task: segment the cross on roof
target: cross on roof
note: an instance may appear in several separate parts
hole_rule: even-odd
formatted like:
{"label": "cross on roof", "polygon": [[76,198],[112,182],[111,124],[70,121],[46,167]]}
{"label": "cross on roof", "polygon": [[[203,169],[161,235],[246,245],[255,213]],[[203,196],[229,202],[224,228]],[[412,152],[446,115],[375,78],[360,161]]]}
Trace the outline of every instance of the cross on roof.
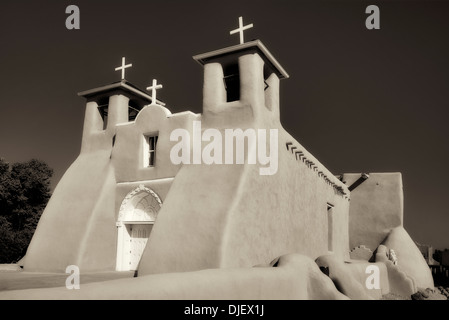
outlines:
{"label": "cross on roof", "polygon": [[152,101],[152,105],[156,104],[156,90],[159,89],[160,89],[164,87],[160,84],[157,84],[157,80],[155,79],[153,79],[152,84],[152,86],[146,88],[146,90],[150,91],[151,89],[152,93],[151,95]]}
{"label": "cross on roof", "polygon": [[239,28],[236,29],[231,31],[230,32],[231,35],[237,33],[241,34],[240,35],[240,44],[243,44],[244,42],[244,38],[243,31],[253,27],[253,24],[248,24],[250,25],[243,26],[243,19],[241,15],[239,18]]}
{"label": "cross on roof", "polygon": [[121,80],[124,80],[125,78],[125,69],[133,66],[132,65],[132,64],[125,65],[125,57],[122,57],[122,65],[119,67],[115,68],[115,71],[117,71],[121,70]]}

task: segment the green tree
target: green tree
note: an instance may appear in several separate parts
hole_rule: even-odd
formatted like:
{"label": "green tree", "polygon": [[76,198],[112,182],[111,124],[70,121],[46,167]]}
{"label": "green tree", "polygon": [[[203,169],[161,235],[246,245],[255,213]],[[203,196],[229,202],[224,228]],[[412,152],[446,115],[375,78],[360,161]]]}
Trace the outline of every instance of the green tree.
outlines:
{"label": "green tree", "polygon": [[53,170],[45,163],[39,160],[33,159],[24,163],[15,163],[11,165],[0,157],[0,263],[11,263],[16,262],[24,256],[35,230],[40,217],[51,195],[50,188],[51,178],[53,174]]}

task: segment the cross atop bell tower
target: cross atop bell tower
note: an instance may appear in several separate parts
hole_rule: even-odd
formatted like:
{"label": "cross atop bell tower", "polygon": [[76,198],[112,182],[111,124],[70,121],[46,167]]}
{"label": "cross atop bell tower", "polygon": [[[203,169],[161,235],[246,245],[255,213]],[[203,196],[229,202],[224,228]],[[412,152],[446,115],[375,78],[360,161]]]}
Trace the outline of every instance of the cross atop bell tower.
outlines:
{"label": "cross atop bell tower", "polygon": [[230,32],[231,35],[237,33],[241,34],[240,35],[240,44],[243,44],[244,42],[244,31],[253,27],[253,24],[248,24],[250,25],[243,26],[243,18],[241,15],[239,18],[239,28],[236,29],[231,31]]}
{"label": "cross atop bell tower", "polygon": [[122,65],[119,67],[115,68],[115,71],[117,71],[121,70],[121,80],[125,80],[125,72],[126,68],[128,68],[132,67],[132,64],[130,64],[126,65],[125,62],[125,57],[122,57]]}

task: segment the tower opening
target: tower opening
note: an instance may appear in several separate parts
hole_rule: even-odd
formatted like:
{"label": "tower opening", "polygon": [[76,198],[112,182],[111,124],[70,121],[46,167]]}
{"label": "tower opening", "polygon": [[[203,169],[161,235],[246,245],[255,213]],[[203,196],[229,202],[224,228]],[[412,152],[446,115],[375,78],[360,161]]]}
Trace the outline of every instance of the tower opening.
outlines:
{"label": "tower opening", "polygon": [[136,101],[132,100],[129,101],[128,114],[128,121],[134,121],[142,108]]}
{"label": "tower opening", "polygon": [[230,102],[240,100],[240,81],[239,68],[237,64],[235,64],[228,67],[225,67],[223,71],[224,73],[224,77],[223,79],[226,91],[227,98],[227,102]]}
{"label": "tower opening", "polygon": [[103,121],[103,130],[105,130],[107,128],[108,116],[109,103],[109,99],[110,98],[106,97],[98,100],[97,105],[98,103],[98,110],[100,114]]}

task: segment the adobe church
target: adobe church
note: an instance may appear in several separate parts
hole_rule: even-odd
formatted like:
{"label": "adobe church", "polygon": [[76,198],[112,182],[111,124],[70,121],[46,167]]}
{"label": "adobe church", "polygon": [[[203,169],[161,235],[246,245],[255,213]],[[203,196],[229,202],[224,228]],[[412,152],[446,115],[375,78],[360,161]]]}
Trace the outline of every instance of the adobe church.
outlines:
{"label": "adobe church", "polygon": [[[433,287],[432,277],[419,250],[403,227],[403,194],[401,173],[333,174],[284,129],[280,121],[279,83],[289,78],[288,74],[260,40],[243,42],[243,28],[240,24],[241,44],[198,55],[192,57],[204,70],[202,114],[184,112],[172,114],[155,95],[161,86],[154,82],[148,93],[125,80],[126,60],[116,71],[122,71],[122,81],[78,93],[86,102],[83,133],[80,153],[58,184],[42,216],[23,262],[24,271],[65,272],[67,265],[78,265],[81,272],[138,270],[138,277],[154,274],[181,273],[207,269],[244,268],[267,265],[286,254],[296,253],[317,261],[320,266],[327,267],[333,262],[319,257],[330,256],[342,263],[383,264],[382,271],[388,275],[389,287],[412,292],[419,287]],[[212,163],[172,163],[171,151],[179,142],[170,137],[175,129],[183,129],[192,137],[214,128],[224,135],[227,129],[277,130],[277,169],[274,174],[260,175],[260,166],[249,162],[228,164]],[[209,144],[201,140],[201,148]],[[248,160],[248,148],[244,156]]]}

